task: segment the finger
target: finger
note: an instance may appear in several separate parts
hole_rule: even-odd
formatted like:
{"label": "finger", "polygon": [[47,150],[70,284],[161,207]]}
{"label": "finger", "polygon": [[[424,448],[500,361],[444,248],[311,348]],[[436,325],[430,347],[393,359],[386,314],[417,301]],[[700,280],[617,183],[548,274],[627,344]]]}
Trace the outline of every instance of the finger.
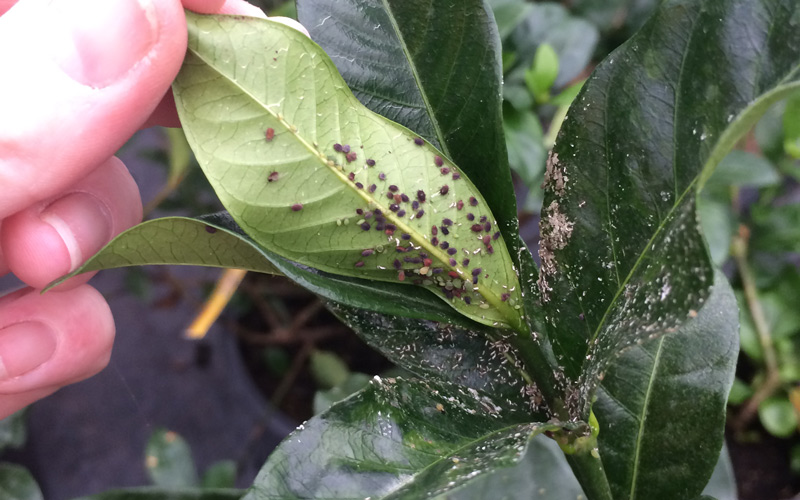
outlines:
{"label": "finger", "polygon": [[186,41],[185,16],[178,0],[27,0],[17,4],[0,18],[0,67],[14,68],[15,78],[0,78],[0,109],[4,110],[0,124],[0,186],[4,187],[0,201],[0,219],[26,206],[55,195],[87,174],[89,170],[111,156],[141,125],[153,111],[177,73],[185,53]]}
{"label": "finger", "polygon": [[0,300],[0,419],[3,412],[10,413],[29,403],[31,397],[38,398],[59,387],[91,376],[107,365],[110,356],[115,330],[110,310],[101,295],[87,284],[65,292],[49,292],[43,295],[31,289],[22,290]]}
{"label": "finger", "polygon": [[[99,250],[114,236],[139,222],[142,217],[142,205],[137,185],[121,161],[113,156],[79,182],[70,187],[56,198],[37,203],[5,220],[0,231],[0,247],[6,263],[11,271],[24,282],[36,288],[42,288],[55,279],[75,269],[87,259]],[[81,279],[85,282],[90,276]],[[74,287],[79,281],[70,284]]]}

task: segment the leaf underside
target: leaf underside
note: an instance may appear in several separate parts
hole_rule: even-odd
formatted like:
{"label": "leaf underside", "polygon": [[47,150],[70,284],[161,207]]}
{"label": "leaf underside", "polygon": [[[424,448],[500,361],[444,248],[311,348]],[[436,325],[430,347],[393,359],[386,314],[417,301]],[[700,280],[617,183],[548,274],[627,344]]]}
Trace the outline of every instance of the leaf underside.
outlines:
{"label": "leaf underside", "polygon": [[177,107],[189,141],[214,189],[237,223],[259,244],[284,257],[329,272],[363,278],[421,285],[437,294],[462,313],[479,322],[521,328],[520,293],[511,259],[497,224],[481,194],[455,165],[415,134],[369,111],[353,97],[328,57],[314,43],[295,30],[269,20],[220,16],[199,16],[189,13],[189,52],[174,86]]}

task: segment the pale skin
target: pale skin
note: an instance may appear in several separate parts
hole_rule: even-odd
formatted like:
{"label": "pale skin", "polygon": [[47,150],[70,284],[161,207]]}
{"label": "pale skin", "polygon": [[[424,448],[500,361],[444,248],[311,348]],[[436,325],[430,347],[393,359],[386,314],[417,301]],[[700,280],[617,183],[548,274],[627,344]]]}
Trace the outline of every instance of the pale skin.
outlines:
{"label": "pale skin", "polygon": [[241,0],[0,0],[0,66],[9,70],[0,81],[0,275],[11,272],[29,286],[0,298],[0,420],[67,385],[94,375],[108,364],[115,333],[114,321],[104,298],[86,282],[90,276],[82,275],[43,295],[38,291],[53,280],[71,271],[117,234],[141,221],[142,205],[137,186],[115,152],[139,129],[155,124],[178,126],[177,115],[168,89],[179,69],[186,50],[185,8],[202,13],[229,13],[264,17],[260,10]]}

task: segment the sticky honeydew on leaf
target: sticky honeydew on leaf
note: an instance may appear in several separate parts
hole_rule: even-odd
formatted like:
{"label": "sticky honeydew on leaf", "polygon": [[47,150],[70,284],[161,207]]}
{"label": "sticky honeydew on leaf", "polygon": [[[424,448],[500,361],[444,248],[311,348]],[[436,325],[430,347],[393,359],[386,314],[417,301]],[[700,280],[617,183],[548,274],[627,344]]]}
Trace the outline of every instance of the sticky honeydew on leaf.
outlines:
{"label": "sticky honeydew on leaf", "polygon": [[484,324],[507,326],[523,333],[521,294],[516,271],[496,222],[480,192],[450,160],[413,132],[368,110],[353,96],[328,56],[316,44],[297,31],[270,20],[233,16],[203,16],[187,12],[189,47],[184,65],[173,86],[178,110],[187,138],[218,196],[240,226],[260,245],[285,257],[321,270],[350,276],[424,286],[465,315]]}

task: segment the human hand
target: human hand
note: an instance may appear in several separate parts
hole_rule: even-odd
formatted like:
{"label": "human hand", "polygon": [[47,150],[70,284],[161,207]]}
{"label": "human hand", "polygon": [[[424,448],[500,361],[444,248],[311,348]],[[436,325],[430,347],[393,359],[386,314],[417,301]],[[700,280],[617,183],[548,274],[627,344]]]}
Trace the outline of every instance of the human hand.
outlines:
{"label": "human hand", "polygon": [[19,0],[0,0],[0,66],[8,71],[0,81],[0,276],[10,271],[30,286],[0,298],[0,419],[70,383],[85,379],[108,364],[115,330],[110,310],[101,295],[86,283],[88,276],[78,276],[42,296],[38,290],[54,279],[73,270],[117,234],[142,220],[142,203],[135,183],[115,153],[139,128],[153,124],[177,126],[177,118],[169,89],[185,55],[187,34],[183,7],[202,13],[232,13],[263,16],[260,10],[241,0]]}

